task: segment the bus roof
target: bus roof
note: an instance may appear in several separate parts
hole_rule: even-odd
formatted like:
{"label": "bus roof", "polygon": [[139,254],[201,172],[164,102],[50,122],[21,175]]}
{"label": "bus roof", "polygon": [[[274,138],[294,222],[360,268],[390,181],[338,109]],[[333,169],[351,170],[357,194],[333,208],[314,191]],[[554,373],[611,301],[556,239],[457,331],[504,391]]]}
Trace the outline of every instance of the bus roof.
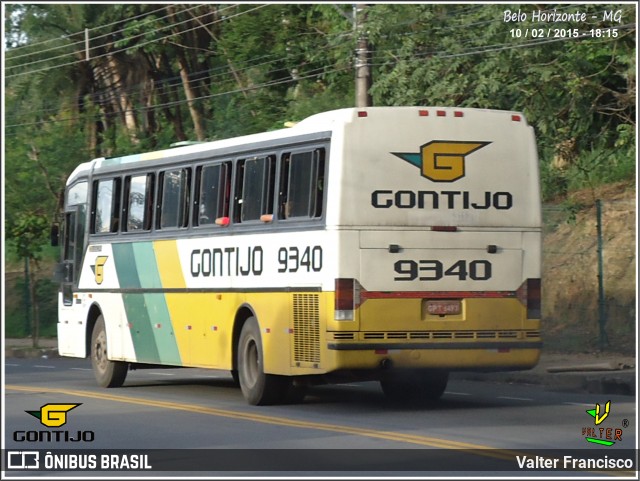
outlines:
{"label": "bus roof", "polygon": [[300,135],[323,132],[331,132],[353,121],[358,116],[403,110],[413,110],[417,112],[434,111],[454,111],[458,112],[473,111],[480,111],[498,113],[509,115],[518,114],[525,123],[523,114],[516,112],[481,109],[445,107],[405,106],[385,106],[383,107],[348,108],[333,110],[312,115],[288,128],[218,140],[193,143],[160,150],[109,158],[101,157],[78,165],[70,175],[67,182],[68,185],[84,172],[103,167],[113,167],[142,161],[166,159],[221,149],[226,149],[244,145],[272,141]]}

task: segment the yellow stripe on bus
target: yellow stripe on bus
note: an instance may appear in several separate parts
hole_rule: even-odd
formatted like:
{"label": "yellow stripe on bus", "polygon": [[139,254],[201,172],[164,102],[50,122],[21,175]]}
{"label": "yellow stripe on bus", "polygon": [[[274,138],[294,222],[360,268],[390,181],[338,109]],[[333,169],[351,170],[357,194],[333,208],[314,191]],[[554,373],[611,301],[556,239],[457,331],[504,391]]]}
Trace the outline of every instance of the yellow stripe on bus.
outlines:
{"label": "yellow stripe on bus", "polygon": [[[184,278],[177,248],[177,243],[174,239],[167,241],[157,241],[153,242],[153,246],[161,284],[164,289],[179,288],[186,288],[186,283]],[[187,329],[185,322],[184,310],[175,302],[176,294],[165,294],[165,300],[179,352],[183,365],[188,365],[190,361],[190,340],[191,334]]]}

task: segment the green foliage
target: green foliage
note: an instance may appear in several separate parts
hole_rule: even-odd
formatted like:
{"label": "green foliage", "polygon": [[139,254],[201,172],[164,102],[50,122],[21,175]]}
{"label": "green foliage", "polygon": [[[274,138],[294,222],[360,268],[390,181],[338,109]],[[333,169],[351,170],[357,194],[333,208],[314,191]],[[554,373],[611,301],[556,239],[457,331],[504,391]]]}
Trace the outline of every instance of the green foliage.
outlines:
{"label": "green foliage", "polygon": [[37,260],[41,259],[42,248],[49,231],[49,222],[47,218],[42,215],[32,214],[20,214],[17,218],[15,223],[10,232],[10,237],[14,239],[16,254],[19,257]]}
{"label": "green foliage", "polygon": [[[354,105],[354,57],[357,39],[351,4],[44,4],[6,5],[6,129],[7,221],[10,226],[19,212],[54,213],[56,196],[76,164],[94,157],[122,155],[163,148],[178,140],[195,140],[199,134],[213,140],[283,127],[285,121],[297,121],[317,112]],[[514,110],[523,112],[537,133],[545,200],[597,183],[631,178],[635,170],[635,85],[636,79],[635,4],[540,5],[472,4],[419,4],[385,3],[368,5],[366,21],[358,19],[372,46],[373,105],[435,105]],[[520,8],[526,11],[541,8],[563,12],[576,8],[587,13],[589,23],[556,23],[552,28],[617,28],[617,37],[568,39],[516,37],[509,30],[535,25],[503,22],[503,10]],[[605,22],[601,12],[622,10],[622,24]],[[84,28],[90,29],[91,60],[85,61]]]}
{"label": "green foliage", "polygon": [[[9,302],[5,309],[5,336],[8,338],[23,338],[31,335],[31,327],[28,322],[31,316],[29,312],[32,307],[28,300],[24,277],[20,277],[10,284],[6,286],[7,292],[12,292],[19,302]],[[40,322],[40,337],[53,337],[56,335],[57,323],[57,297],[58,285],[49,279],[38,279],[35,291],[38,302]]]}

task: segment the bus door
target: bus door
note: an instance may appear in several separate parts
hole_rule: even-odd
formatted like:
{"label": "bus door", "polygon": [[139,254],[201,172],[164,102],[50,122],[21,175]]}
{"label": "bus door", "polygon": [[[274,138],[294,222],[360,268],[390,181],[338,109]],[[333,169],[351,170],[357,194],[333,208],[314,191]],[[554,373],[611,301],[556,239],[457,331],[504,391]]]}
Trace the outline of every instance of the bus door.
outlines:
{"label": "bus door", "polygon": [[[84,338],[84,326],[82,310],[74,307],[74,291],[77,291],[85,244],[85,234],[87,209],[86,204],[86,181],[73,187],[69,190],[67,202],[65,206],[62,249],[62,260],[59,266],[57,276],[61,284],[60,301],[58,315],[58,341],[60,354],[84,357],[85,343],[77,341]],[[78,195],[78,190],[83,191]]]}
{"label": "bus door", "polygon": [[81,265],[84,236],[84,215],[82,206],[73,206],[72,210],[66,210],[65,215],[63,241],[62,276],[62,290],[63,304],[66,306],[71,306],[73,301],[73,290],[77,287]]}

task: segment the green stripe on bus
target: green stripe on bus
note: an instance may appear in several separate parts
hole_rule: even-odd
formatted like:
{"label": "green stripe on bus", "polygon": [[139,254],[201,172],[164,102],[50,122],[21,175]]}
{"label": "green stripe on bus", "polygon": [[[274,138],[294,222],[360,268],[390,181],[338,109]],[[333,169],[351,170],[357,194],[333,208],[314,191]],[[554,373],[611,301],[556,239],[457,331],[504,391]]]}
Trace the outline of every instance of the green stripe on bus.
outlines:
{"label": "green stripe on bus", "polygon": [[126,313],[130,328],[131,337],[135,352],[137,361],[145,363],[160,363],[160,357],[147,307],[146,299],[144,294],[124,294],[123,299]]}
{"label": "green stripe on bus", "polygon": [[144,298],[152,329],[155,344],[160,354],[160,362],[166,364],[181,365],[181,359],[169,313],[166,301],[164,294],[152,293],[146,293]]}
{"label": "green stripe on bus", "polygon": [[125,243],[121,244],[113,244],[113,250],[118,278],[120,288],[137,288],[141,287],[136,266],[134,250],[131,243]]}
{"label": "green stripe on bus", "polygon": [[[138,362],[181,365],[181,360],[164,294],[160,293],[130,293],[123,296],[124,303],[128,321],[131,326],[131,337]],[[154,289],[162,287],[152,242],[115,244],[113,246],[117,272],[121,288],[131,288]]]}
{"label": "green stripe on bus", "polygon": [[161,288],[162,284],[160,278],[154,250],[152,242],[141,242],[132,245],[139,282],[140,287],[145,289],[154,288]]}

